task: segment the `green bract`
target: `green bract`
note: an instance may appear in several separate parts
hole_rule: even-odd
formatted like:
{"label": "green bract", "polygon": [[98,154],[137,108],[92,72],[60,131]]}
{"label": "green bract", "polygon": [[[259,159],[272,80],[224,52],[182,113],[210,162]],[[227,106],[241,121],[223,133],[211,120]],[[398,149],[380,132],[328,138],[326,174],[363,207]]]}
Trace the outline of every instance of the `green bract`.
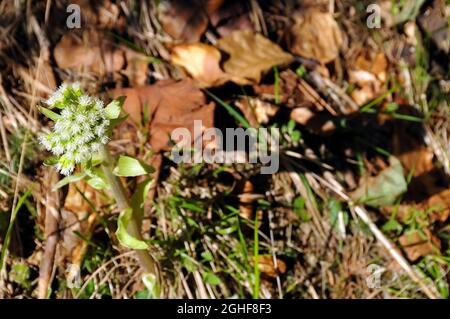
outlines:
{"label": "green bract", "polygon": [[99,151],[101,146],[108,143],[109,139],[107,132],[110,125],[110,121],[102,101],[83,94],[79,84],[64,84],[47,100],[47,104],[52,108],[57,108],[61,109],[60,115],[47,109],[41,109],[41,112],[54,120],[55,124],[51,133],[39,137],[40,143],[48,150],[58,157],[55,166],[61,174],[70,175],[77,164],[84,163],[91,160],[93,154]]}

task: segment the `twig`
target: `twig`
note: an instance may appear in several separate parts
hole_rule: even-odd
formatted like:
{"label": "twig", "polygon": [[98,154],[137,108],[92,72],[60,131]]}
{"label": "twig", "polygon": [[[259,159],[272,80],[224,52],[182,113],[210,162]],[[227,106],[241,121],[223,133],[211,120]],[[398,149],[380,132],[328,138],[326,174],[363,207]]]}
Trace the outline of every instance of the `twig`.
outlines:
{"label": "twig", "polygon": [[[40,266],[38,286],[38,298],[43,299],[47,298],[50,281],[52,274],[59,235],[59,225],[60,215],[59,211],[60,207],[60,197],[58,191],[53,192],[49,189],[46,194],[45,207],[45,247],[43,257]],[[45,181],[45,185],[54,185],[58,179],[58,176],[55,170],[47,170]]]}

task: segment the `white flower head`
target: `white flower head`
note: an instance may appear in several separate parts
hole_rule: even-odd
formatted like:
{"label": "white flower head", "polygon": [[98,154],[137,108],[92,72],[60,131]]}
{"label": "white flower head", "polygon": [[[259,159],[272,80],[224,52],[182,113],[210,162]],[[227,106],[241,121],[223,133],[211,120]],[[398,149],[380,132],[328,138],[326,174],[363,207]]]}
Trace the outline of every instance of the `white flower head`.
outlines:
{"label": "white flower head", "polygon": [[103,107],[103,102],[97,98],[93,98],[83,93],[78,82],[73,84],[64,84],[46,101],[50,105],[62,109],[59,118],[55,120],[53,130],[50,134],[39,136],[39,140],[41,144],[59,158],[55,167],[61,174],[68,175],[74,171],[76,164],[83,163],[91,159],[92,154],[100,150],[101,146],[108,143],[107,129],[110,124]]}

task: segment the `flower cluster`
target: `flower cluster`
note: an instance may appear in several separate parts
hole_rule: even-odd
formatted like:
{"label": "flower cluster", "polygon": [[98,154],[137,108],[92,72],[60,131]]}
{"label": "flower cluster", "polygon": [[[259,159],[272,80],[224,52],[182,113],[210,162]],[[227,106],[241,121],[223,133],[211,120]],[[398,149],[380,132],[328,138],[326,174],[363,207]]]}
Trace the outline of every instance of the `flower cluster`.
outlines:
{"label": "flower cluster", "polygon": [[61,174],[68,175],[72,173],[76,164],[83,163],[91,159],[93,153],[97,152],[103,144],[108,143],[107,130],[110,124],[110,122],[106,115],[103,102],[96,98],[84,95],[78,83],[72,84],[64,84],[45,102],[52,108],[57,108],[61,109],[60,114],[56,117],[54,126],[51,133],[39,137],[40,143],[48,150],[58,157],[56,164],[56,168]]}

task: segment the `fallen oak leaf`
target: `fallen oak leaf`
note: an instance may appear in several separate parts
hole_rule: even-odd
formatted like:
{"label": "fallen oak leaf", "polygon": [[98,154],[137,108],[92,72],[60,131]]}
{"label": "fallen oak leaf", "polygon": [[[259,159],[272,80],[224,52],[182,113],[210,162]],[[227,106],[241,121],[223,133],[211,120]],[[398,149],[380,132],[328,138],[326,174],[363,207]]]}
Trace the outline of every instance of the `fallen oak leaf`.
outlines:
{"label": "fallen oak leaf", "polygon": [[[213,127],[215,105],[213,102],[207,103],[206,98],[202,91],[196,86],[193,80],[187,79],[177,82],[173,80],[158,81],[155,84],[142,87],[121,89],[116,89],[109,92],[113,99],[123,95],[127,97],[123,106],[125,112],[128,113],[131,121],[138,125],[143,125],[149,128],[149,142],[154,152],[159,152],[163,150],[170,150],[172,146],[170,139],[170,135],[173,130],[177,128],[187,128],[194,140],[196,138],[194,130],[194,120],[201,121],[203,126],[207,128]],[[148,122],[144,123],[144,113],[148,114]],[[118,128],[120,134],[120,125]]]}
{"label": "fallen oak leaf", "polygon": [[391,205],[394,203],[397,197],[407,191],[407,184],[404,175],[403,167],[398,159],[392,156],[389,159],[390,166],[381,171],[377,176],[366,176],[361,179],[358,188],[350,194],[353,200],[357,202],[362,202],[367,205],[375,207]]}
{"label": "fallen oak leaf", "polygon": [[[175,39],[187,43],[191,43],[199,41],[202,35],[206,31],[208,24],[208,17],[204,7],[204,1],[200,0],[174,1],[175,0],[163,0],[158,3],[157,11],[158,9],[158,20],[160,21],[161,25],[165,32]],[[213,7],[208,9],[214,9],[214,5]]]}
{"label": "fallen oak leaf", "polygon": [[343,42],[342,34],[338,25],[332,15],[328,12],[322,12],[313,7],[308,9],[295,12],[293,15],[294,23],[290,30],[291,40],[290,51],[295,54],[299,55],[306,58],[314,59],[324,64],[328,63],[334,60],[338,57],[340,48]]}
{"label": "fallen oak leaf", "polygon": [[269,70],[274,66],[287,64],[293,61],[293,56],[282,50],[279,46],[260,34],[252,31],[235,31],[228,36],[220,39],[217,43],[217,48],[226,53],[230,57],[223,62],[223,70],[229,75],[231,80],[237,84],[245,85],[259,82],[263,73]]}
{"label": "fallen oak leaf", "polygon": [[59,68],[65,69],[69,69],[80,72],[81,71],[93,72],[101,76],[110,73],[120,73],[127,76],[128,80],[131,85],[143,85],[146,81],[149,61],[149,57],[142,53],[133,50],[127,47],[116,45],[109,36],[105,37],[99,31],[93,30],[89,30],[82,33],[81,38],[73,33],[68,33],[64,35],[55,47],[54,52],[55,61]]}
{"label": "fallen oak leaf", "polygon": [[245,3],[238,1],[227,1],[222,5],[218,7],[217,6],[212,10],[208,10],[209,17],[211,24],[216,30],[219,35],[223,37],[228,35],[237,30],[253,30],[253,25],[250,18],[250,14],[249,10],[245,5]]}
{"label": "fallen oak leaf", "polygon": [[123,51],[116,48],[112,42],[107,39],[102,39],[100,35],[95,31],[85,31],[82,39],[71,33],[65,34],[57,44],[54,50],[54,58],[59,68],[66,69],[73,69],[78,71],[87,70],[101,75],[112,72],[117,72],[123,68],[125,64],[125,57]]}

